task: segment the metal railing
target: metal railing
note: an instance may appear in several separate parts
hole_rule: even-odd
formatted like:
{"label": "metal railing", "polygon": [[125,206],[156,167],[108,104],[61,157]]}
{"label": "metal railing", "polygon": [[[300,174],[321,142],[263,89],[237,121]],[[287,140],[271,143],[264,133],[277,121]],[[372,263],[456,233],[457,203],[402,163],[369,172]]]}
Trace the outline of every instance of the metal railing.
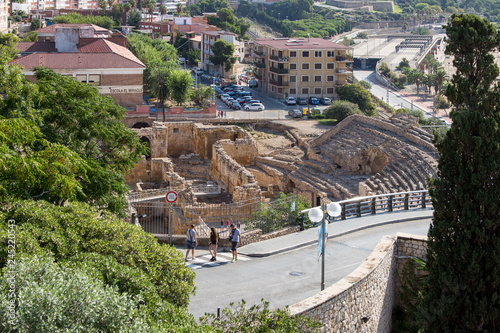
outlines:
{"label": "metal railing", "polygon": [[[431,198],[427,190],[422,190],[418,191],[402,192],[354,198],[336,202],[343,208],[340,216],[342,220],[346,220],[348,218],[360,217],[364,215],[373,215],[378,213],[400,211],[415,209],[424,209],[432,206]],[[301,210],[301,213],[305,214],[311,209]]]}

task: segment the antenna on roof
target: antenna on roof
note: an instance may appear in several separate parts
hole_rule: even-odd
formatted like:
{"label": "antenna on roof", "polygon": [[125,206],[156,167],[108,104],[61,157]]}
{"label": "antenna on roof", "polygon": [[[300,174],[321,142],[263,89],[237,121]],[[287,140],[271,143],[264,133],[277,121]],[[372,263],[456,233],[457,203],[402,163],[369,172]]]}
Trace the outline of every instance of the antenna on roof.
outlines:
{"label": "antenna on roof", "polygon": [[310,34],[310,33],[306,34],[308,35],[308,40],[309,42]]}

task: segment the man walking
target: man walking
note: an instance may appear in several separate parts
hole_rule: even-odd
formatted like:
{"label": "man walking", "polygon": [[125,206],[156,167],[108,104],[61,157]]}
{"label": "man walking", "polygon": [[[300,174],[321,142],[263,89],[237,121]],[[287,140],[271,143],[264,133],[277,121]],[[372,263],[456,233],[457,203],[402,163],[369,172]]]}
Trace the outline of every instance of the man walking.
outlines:
{"label": "man walking", "polygon": [[236,260],[237,262],[237,246],[241,239],[240,237],[240,233],[239,228],[238,230],[232,222],[230,226],[231,230],[231,237],[232,245],[231,249],[233,258],[232,259],[233,264]]}

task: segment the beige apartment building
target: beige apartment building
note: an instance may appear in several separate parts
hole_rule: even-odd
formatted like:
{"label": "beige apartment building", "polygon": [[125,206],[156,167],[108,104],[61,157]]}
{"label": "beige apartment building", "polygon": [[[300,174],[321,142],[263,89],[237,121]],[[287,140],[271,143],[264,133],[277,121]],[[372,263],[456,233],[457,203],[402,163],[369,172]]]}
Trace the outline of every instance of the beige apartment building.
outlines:
{"label": "beige apartment building", "polygon": [[255,68],[254,75],[259,81],[258,86],[262,91],[271,96],[279,98],[294,97],[328,97],[333,99],[335,95],[335,88],[352,82],[353,48],[339,44],[320,38],[258,38],[254,44],[253,54]]}

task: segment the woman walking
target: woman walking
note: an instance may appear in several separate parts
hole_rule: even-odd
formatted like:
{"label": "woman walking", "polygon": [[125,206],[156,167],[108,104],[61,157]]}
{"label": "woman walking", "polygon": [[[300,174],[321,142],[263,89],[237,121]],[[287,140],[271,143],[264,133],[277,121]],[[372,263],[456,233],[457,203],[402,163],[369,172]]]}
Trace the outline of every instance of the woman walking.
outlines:
{"label": "woman walking", "polygon": [[216,261],[217,249],[219,237],[217,232],[215,228],[213,227],[211,227],[209,250],[209,251],[212,256],[213,257],[209,260],[212,261]]}
{"label": "woman walking", "polygon": [[188,259],[188,255],[190,250],[192,251],[192,260],[196,259],[195,258],[194,254],[194,250],[197,245],[196,231],[194,229],[194,224],[192,224],[188,230],[187,233],[187,249],[185,257],[185,261],[189,260]]}

